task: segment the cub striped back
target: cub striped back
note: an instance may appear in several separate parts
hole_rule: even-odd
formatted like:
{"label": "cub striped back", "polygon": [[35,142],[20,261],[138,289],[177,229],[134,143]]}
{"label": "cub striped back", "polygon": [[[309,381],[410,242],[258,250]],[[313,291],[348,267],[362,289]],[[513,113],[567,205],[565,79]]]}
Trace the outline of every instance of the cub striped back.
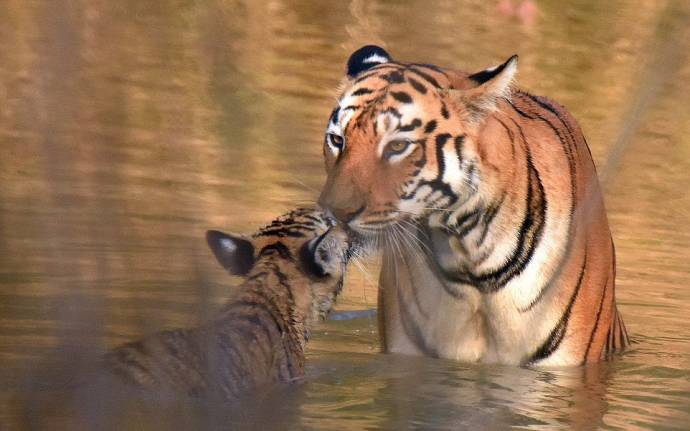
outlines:
{"label": "cub striped back", "polygon": [[196,328],[163,331],[139,341],[126,344],[105,355],[105,363],[114,373],[139,386],[169,390],[195,395],[214,393],[230,399],[239,397],[261,386],[276,382],[289,382],[304,375],[304,351],[311,326],[330,311],[342,287],[349,247],[346,234],[321,212],[308,209],[297,209],[277,219],[248,238],[215,231],[206,233],[209,246],[218,260],[231,274],[244,276],[245,280],[235,297],[225,305],[213,319]]}

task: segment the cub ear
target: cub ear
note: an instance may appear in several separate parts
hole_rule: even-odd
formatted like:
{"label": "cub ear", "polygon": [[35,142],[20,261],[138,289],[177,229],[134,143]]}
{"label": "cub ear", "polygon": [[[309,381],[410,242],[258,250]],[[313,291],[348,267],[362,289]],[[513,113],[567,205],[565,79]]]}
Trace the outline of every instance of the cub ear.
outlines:
{"label": "cub ear", "polygon": [[465,106],[468,110],[472,120],[480,121],[487,115],[496,109],[499,101],[503,98],[509,98],[512,90],[512,86],[517,72],[518,59],[518,55],[513,55],[504,63],[500,65],[492,67],[471,75],[468,78],[478,84],[474,87],[469,89],[459,90],[451,90],[450,94],[461,106]]}
{"label": "cub ear", "polygon": [[392,61],[391,56],[381,47],[374,45],[367,45],[360,48],[351,54],[347,64],[347,74],[349,78],[353,78],[360,73],[377,65]]}
{"label": "cub ear", "polygon": [[239,236],[231,235],[215,230],[209,230],[206,234],[207,243],[219,263],[232,275],[245,275],[250,271],[254,264],[254,247],[251,241]]}

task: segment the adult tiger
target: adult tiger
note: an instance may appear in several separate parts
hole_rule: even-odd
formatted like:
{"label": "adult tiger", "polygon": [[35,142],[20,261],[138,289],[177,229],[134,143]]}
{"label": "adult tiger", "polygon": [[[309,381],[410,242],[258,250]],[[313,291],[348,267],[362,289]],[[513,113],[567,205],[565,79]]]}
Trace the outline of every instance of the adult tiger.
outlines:
{"label": "adult tiger", "polygon": [[380,47],[366,46],[351,54],[339,103],[330,116],[324,147],[328,177],[319,202],[363,239],[382,239],[385,243],[379,295],[380,330],[385,351],[485,362],[528,365],[569,365],[597,361],[626,346],[629,341],[614,298],[615,264],[614,248],[592,157],[578,124],[564,108],[543,97],[534,96],[513,87],[518,61],[515,55],[501,65],[472,74],[421,64],[396,62]]}

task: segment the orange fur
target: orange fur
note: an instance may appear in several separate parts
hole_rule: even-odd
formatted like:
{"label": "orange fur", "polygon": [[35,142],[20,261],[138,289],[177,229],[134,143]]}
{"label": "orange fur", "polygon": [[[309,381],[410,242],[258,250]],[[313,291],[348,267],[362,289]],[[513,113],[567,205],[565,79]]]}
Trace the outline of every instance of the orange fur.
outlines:
{"label": "orange fur", "polygon": [[324,152],[329,176],[319,202],[361,237],[384,244],[384,263],[381,276],[379,306],[383,344],[388,351],[488,362],[548,365],[568,365],[597,361],[625,347],[629,342],[615,304],[615,256],[596,171],[583,134],[573,117],[556,103],[512,88],[518,60],[515,56],[501,66],[475,75],[435,67],[392,62],[377,65],[348,80],[329,125]]}

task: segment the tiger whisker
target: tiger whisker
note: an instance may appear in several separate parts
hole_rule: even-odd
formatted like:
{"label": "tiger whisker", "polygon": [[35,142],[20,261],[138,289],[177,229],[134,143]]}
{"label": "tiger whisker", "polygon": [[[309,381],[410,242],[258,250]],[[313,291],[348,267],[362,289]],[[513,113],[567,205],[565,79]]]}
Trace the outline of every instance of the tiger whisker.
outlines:
{"label": "tiger whisker", "polygon": [[287,179],[303,187],[304,189],[320,194],[320,191],[308,185],[299,179],[293,176],[289,176]]}
{"label": "tiger whisker", "polygon": [[443,212],[447,212],[451,213],[455,211],[455,210],[448,209],[444,208],[428,207],[422,207],[422,209],[426,210],[439,211]]}
{"label": "tiger whisker", "polygon": [[402,239],[413,239],[408,243],[412,246],[408,249],[413,255],[417,263],[424,263],[426,254],[421,246],[425,247],[429,254],[431,252],[427,245],[422,242],[414,234],[409,228],[401,224],[398,225],[398,230]]}

